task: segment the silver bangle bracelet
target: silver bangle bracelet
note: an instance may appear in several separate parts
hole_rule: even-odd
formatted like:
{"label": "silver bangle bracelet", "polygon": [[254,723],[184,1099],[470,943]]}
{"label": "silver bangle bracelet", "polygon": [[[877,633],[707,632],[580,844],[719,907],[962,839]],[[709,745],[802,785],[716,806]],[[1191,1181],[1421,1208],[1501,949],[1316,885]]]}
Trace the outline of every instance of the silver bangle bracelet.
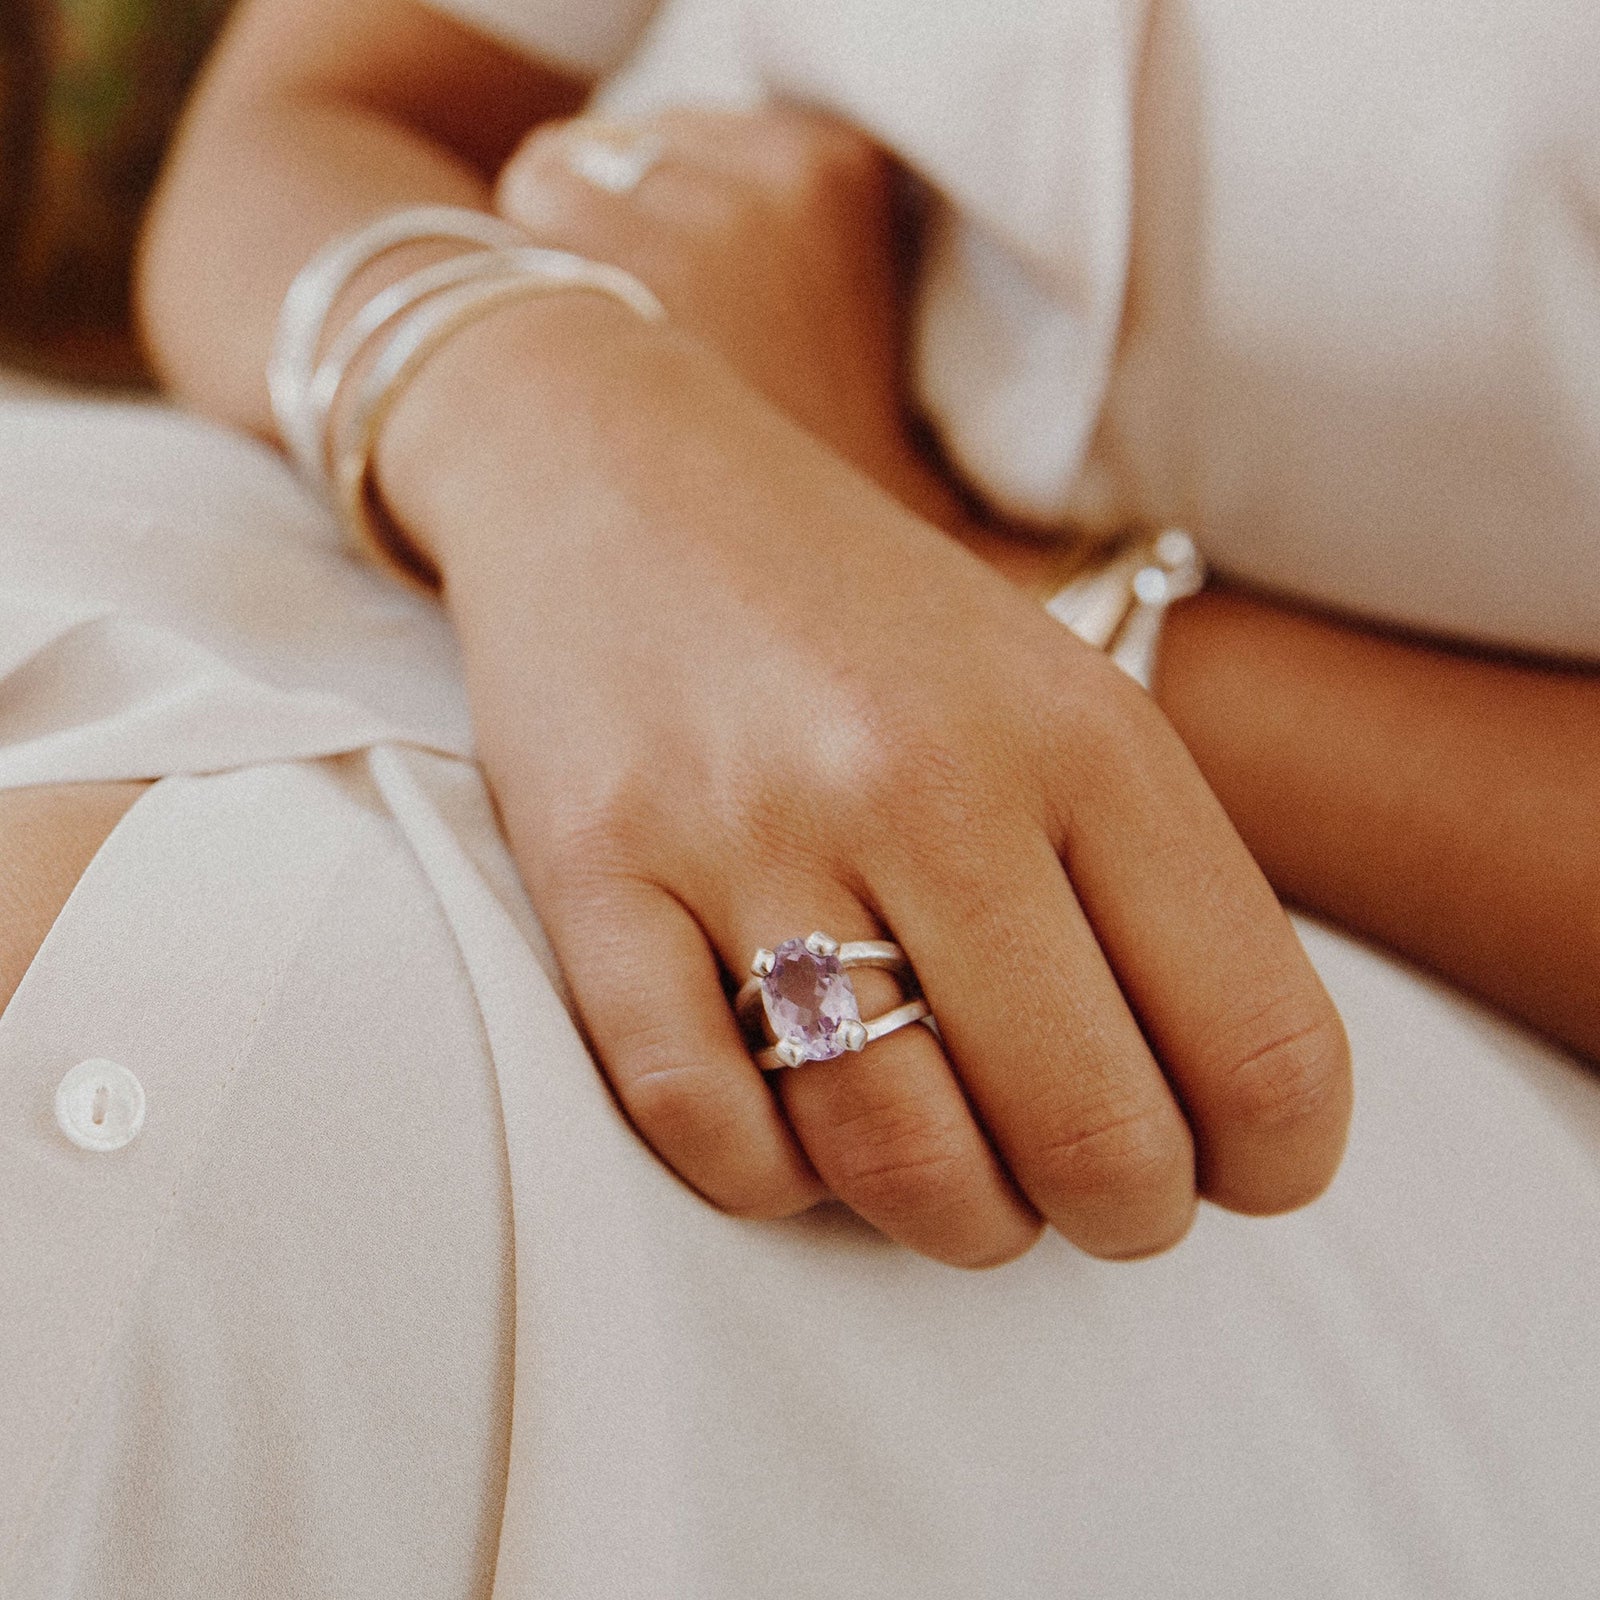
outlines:
{"label": "silver bangle bracelet", "polygon": [[389,338],[360,383],[330,450],[333,506],[355,542],[370,553],[376,553],[431,588],[438,579],[421,556],[375,519],[368,494],[372,459],[385,420],[426,361],[456,332],[501,306],[527,296],[575,288],[598,292],[617,300],[648,322],[664,320],[665,308],[642,282],[620,269],[563,252],[530,248],[496,253],[502,275],[473,277],[422,299],[395,318]]}
{"label": "silver bangle bracelet", "polygon": [[267,376],[273,414],[284,443],[296,465],[316,484],[321,440],[307,413],[307,399],[328,318],[340,296],[359,273],[389,252],[407,244],[435,240],[454,240],[486,250],[513,247],[527,242],[525,233],[501,219],[465,208],[437,205],[410,208],[390,213],[327,244],[299,271],[287,292],[279,314]]}
{"label": "silver bangle bracelet", "polygon": [[572,259],[565,253],[532,245],[513,248],[475,251],[431,264],[392,284],[361,306],[338,332],[315,371],[303,397],[301,413],[308,439],[316,439],[315,459],[300,463],[304,475],[325,499],[333,499],[328,432],[331,415],[352,366],[375,337],[413,307],[437,293],[461,283],[522,272],[539,273]]}

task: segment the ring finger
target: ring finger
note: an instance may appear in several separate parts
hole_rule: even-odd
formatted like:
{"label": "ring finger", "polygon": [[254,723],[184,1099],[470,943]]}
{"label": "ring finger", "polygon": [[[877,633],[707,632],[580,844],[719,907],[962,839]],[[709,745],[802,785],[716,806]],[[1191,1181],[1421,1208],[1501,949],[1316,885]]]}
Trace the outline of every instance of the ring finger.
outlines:
{"label": "ring finger", "polygon": [[[892,1239],[933,1258],[957,1265],[984,1266],[1012,1259],[1030,1247],[1042,1227],[978,1126],[936,1036],[924,1026],[910,1024],[868,1044],[864,1049],[777,1072],[776,1087],[790,1124],[816,1170],[831,1192]],[[883,937],[870,912],[841,886],[814,882],[754,897],[722,919],[717,929],[724,959],[735,973],[747,972],[754,952],[819,930],[841,941]],[[900,1004],[905,995],[896,979],[884,971],[856,967],[847,974],[863,1019],[870,1021]]]}

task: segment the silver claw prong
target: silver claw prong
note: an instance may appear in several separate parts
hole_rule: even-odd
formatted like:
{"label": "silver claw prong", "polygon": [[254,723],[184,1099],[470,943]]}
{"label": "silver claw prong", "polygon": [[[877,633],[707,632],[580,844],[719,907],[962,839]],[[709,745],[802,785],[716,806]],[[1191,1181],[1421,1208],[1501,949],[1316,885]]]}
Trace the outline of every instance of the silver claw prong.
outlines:
{"label": "silver claw prong", "polygon": [[809,935],[804,942],[807,949],[816,956],[826,958],[837,955],[839,948],[839,942],[822,932],[816,931]]}
{"label": "silver claw prong", "polygon": [[763,948],[757,950],[751,964],[751,973],[758,978],[764,978],[772,973],[775,967],[775,953],[771,950]]}
{"label": "silver claw prong", "polygon": [[775,1056],[784,1067],[794,1068],[800,1066],[805,1059],[802,1047],[792,1040],[785,1039],[778,1042],[774,1050]]}
{"label": "silver claw prong", "polygon": [[859,1052],[864,1048],[868,1040],[867,1026],[858,1021],[851,1021],[844,1024],[839,1031],[840,1040],[846,1050],[852,1052]]}

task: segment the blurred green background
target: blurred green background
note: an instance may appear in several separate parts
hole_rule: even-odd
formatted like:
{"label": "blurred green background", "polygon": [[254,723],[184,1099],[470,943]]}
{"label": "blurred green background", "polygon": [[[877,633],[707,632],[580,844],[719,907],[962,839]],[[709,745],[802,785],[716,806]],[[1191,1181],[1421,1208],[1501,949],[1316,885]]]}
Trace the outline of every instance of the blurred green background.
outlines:
{"label": "blurred green background", "polygon": [[89,381],[128,382],[141,374],[128,316],[130,260],[140,215],[182,100],[232,0],[0,0],[0,360]]}

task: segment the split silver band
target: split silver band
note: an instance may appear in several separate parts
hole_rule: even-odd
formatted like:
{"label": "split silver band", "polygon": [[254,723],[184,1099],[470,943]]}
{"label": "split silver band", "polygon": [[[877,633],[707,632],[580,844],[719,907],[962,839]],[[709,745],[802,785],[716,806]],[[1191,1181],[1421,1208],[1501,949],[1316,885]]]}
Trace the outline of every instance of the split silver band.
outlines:
{"label": "split silver band", "polygon": [[[515,298],[572,289],[600,292],[652,322],[664,319],[665,311],[645,284],[617,267],[530,243],[528,234],[501,219],[455,206],[421,206],[390,213],[328,244],[297,274],[280,311],[268,376],[274,417],[283,440],[304,479],[340,516],[355,545],[431,589],[438,580],[429,563],[370,502],[368,475],[382,424],[412,379],[436,349],[458,330]],[[403,245],[432,241],[455,243],[466,250],[412,272],[371,296],[329,341],[327,324],[341,296],[367,267]],[[345,414],[338,415],[346,387],[357,391]],[[353,374],[371,357],[358,382]]]}
{"label": "split silver band", "polygon": [[[735,1007],[740,1024],[754,1045],[760,1041],[771,1047],[759,1051],[757,1064],[793,1067],[861,1051],[872,1043],[906,1026],[922,1022],[937,1032],[928,1003],[917,991],[917,977],[902,947],[891,941],[837,941],[818,931],[804,940],[788,939],[775,950],[758,949],[751,964],[751,974],[736,996]],[[872,1019],[861,1018],[847,970],[864,967],[891,971],[912,994],[899,1005]]]}
{"label": "split silver band", "polygon": [[326,483],[326,470],[322,437],[306,403],[326,327],[336,302],[367,267],[391,252],[409,244],[432,241],[453,242],[491,251],[528,243],[527,235],[507,221],[462,207],[431,205],[398,209],[330,242],[300,270],[287,292],[279,314],[268,372],[268,383],[274,417],[285,446],[307,481],[320,490]]}

